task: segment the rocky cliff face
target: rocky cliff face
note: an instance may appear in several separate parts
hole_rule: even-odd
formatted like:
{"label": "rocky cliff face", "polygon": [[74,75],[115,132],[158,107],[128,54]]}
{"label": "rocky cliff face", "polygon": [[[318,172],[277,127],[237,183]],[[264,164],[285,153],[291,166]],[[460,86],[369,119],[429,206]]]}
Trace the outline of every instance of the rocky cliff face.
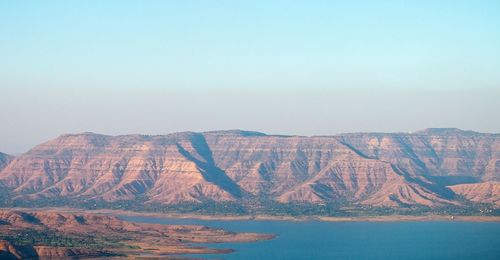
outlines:
{"label": "rocky cliff face", "polygon": [[[0,173],[0,184],[8,189],[11,196],[19,199],[66,198],[99,199],[109,201],[132,200],[138,197],[145,198],[146,203],[174,204],[184,202],[223,201],[237,201],[250,200],[263,197],[281,202],[302,202],[319,204],[342,201],[363,205],[398,207],[417,204],[431,206],[447,204],[460,205],[465,198],[475,202],[498,203],[500,196],[497,188],[490,186],[500,180],[500,134],[485,134],[455,129],[428,129],[411,134],[403,133],[361,133],[311,137],[289,136],[271,136],[256,132],[238,131],[220,131],[201,133],[178,133],[162,136],[129,135],[125,136],[108,136],[89,133],[65,135],[40,145],[12,160]],[[486,188],[473,186],[489,183]]]}

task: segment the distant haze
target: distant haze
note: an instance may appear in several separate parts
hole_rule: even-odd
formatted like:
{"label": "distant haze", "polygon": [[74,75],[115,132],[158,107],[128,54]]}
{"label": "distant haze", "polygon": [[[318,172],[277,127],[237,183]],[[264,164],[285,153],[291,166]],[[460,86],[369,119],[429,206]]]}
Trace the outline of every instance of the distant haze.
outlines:
{"label": "distant haze", "polygon": [[203,131],[221,129],[243,129],[275,134],[327,135],[345,132],[408,132],[430,127],[454,127],[482,132],[500,132],[500,1],[320,1],[293,3],[289,1],[35,1],[2,1],[0,9],[0,151],[13,154],[21,153],[39,143],[62,134],[89,131],[111,135],[132,133],[159,134],[181,131]]}

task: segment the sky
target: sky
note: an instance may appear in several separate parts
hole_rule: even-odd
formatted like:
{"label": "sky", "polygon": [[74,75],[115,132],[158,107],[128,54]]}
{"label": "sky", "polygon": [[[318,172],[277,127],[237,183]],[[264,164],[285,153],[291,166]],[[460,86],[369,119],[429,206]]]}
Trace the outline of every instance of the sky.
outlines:
{"label": "sky", "polygon": [[0,0],[0,152],[19,154],[38,144],[65,133],[94,132],[113,135],[134,133],[161,134],[182,131],[203,131],[221,129],[240,129],[261,131],[272,134],[324,135],[348,132],[406,132],[432,127],[452,127],[483,132],[500,133],[500,1],[439,1],[193,1],[189,0],[169,1],[14,1]]}

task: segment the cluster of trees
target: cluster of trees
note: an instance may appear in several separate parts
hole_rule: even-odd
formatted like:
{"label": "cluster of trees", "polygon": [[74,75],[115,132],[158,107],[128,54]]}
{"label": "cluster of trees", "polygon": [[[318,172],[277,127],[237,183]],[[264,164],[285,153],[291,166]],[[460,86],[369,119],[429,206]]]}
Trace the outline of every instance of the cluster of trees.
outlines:
{"label": "cluster of trees", "polygon": [[32,229],[23,229],[21,230],[14,230],[7,234],[0,233],[0,239],[8,241],[17,246],[26,246],[41,245],[59,247],[76,247],[85,248],[102,249],[104,244],[100,241],[94,238],[89,236],[75,235],[67,235],[62,233],[47,229],[42,230]]}
{"label": "cluster of trees", "polygon": [[344,202],[331,203],[327,204],[293,203],[281,203],[271,200],[257,200],[255,201],[231,202],[220,202],[208,201],[201,203],[184,203],[172,205],[167,205],[147,203],[138,203],[129,201],[113,202],[95,202],[83,204],[82,207],[90,209],[108,208],[111,209],[123,209],[137,211],[169,213],[194,213],[208,215],[257,215],[261,214],[266,215],[289,216],[327,216],[350,217],[361,216],[400,215],[424,215],[428,214],[447,215],[500,215],[500,209],[494,208],[488,204],[466,204],[465,206],[445,205],[439,207],[413,206],[396,208],[386,207],[378,207],[366,206]]}

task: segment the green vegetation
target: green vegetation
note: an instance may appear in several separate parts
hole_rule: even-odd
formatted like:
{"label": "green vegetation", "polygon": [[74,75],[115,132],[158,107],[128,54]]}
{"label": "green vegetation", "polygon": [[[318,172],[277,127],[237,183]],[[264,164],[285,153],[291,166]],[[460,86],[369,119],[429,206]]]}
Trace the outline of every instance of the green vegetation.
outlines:
{"label": "green vegetation", "polygon": [[53,230],[47,229],[40,230],[36,229],[24,229],[20,230],[14,230],[7,234],[0,233],[0,240],[6,240],[17,246],[30,246],[39,245],[59,247],[73,247],[80,248],[97,249],[101,250],[107,247],[120,245],[118,239],[111,237],[104,237],[85,235],[80,234],[76,235],[68,234],[64,234]]}
{"label": "green vegetation", "polygon": [[172,205],[166,205],[150,203],[146,203],[146,198],[140,196],[135,200],[108,202],[102,200],[82,199],[72,199],[66,198],[35,200],[31,201],[25,200],[12,201],[4,194],[0,193],[0,207],[27,207],[31,208],[44,207],[77,207],[85,209],[103,209],[126,210],[141,212],[176,213],[188,213],[208,215],[257,215],[262,214],[280,216],[331,216],[344,217],[397,215],[413,215],[417,216],[429,214],[446,215],[481,216],[500,216],[500,209],[488,204],[483,204],[471,203],[465,200],[461,201],[465,206],[446,205],[438,207],[414,206],[404,206],[397,208],[364,206],[343,201],[338,201],[334,203],[322,204],[296,203],[280,203],[276,201],[260,198],[238,202],[222,202],[206,201],[202,203],[184,203]]}

